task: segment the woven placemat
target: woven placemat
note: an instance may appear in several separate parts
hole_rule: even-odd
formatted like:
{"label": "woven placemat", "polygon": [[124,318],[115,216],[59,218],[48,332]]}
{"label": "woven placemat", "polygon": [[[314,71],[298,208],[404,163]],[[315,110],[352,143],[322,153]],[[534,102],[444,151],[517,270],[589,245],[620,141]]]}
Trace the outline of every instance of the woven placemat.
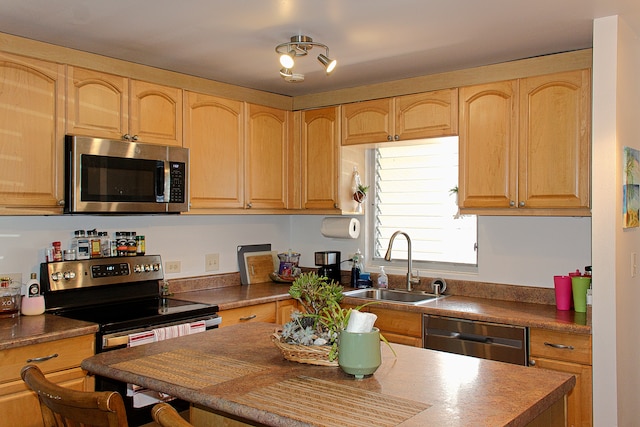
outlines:
{"label": "woven placemat", "polygon": [[197,390],[250,374],[254,374],[267,369],[267,367],[223,356],[186,349],[180,349],[173,351],[167,352],[115,364],[111,367],[139,375],[148,376],[177,385]]}
{"label": "woven placemat", "polygon": [[242,404],[293,419],[303,421],[313,425],[330,427],[395,426],[429,408],[431,405],[369,391],[342,384],[305,376],[301,376],[249,392],[232,400]]}

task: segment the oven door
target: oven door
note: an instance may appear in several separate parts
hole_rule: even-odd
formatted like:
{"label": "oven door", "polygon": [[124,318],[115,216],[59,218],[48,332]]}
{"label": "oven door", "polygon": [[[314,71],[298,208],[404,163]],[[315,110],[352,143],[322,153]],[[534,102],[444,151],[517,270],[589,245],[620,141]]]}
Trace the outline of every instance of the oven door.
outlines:
{"label": "oven door", "polygon": [[[165,323],[147,328],[140,328],[104,334],[100,331],[96,337],[97,352],[103,352],[154,342],[160,338],[164,340],[179,336],[181,331],[184,336],[187,327],[191,328],[187,334],[195,333],[219,327],[222,319],[217,314],[170,323]],[[151,413],[152,406],[161,401],[169,403],[176,408],[179,412],[188,409],[189,403],[154,391],[141,388],[133,384],[128,384],[105,377],[95,376],[95,391],[117,391],[123,398],[125,405],[129,425],[133,427],[142,425],[152,422]]]}

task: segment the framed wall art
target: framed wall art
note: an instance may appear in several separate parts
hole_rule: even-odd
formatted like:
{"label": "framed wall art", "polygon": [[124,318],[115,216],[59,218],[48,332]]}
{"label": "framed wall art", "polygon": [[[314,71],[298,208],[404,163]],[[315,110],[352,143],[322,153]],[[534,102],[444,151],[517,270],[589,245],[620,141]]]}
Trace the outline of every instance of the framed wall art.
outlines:
{"label": "framed wall art", "polygon": [[629,228],[638,227],[640,223],[639,219],[640,213],[640,151],[629,147],[624,147],[623,159],[624,163],[623,190],[622,206],[623,210],[623,228]]}

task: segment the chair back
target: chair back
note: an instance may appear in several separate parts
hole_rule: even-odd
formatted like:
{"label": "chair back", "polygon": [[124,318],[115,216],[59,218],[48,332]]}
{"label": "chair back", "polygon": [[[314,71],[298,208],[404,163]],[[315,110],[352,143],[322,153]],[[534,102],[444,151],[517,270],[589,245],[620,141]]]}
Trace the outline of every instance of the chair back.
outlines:
{"label": "chair back", "polygon": [[40,402],[40,407],[45,427],[128,427],[125,407],[122,397],[119,393],[111,391],[97,392],[90,392],[74,390],[62,387],[48,380],[36,365],[27,365],[21,369],[21,376],[27,386],[37,394]]}
{"label": "chair back", "polygon": [[166,403],[157,403],[152,409],[152,416],[155,422],[161,426],[159,427],[192,427],[194,426],[182,418],[178,412],[170,405]]}

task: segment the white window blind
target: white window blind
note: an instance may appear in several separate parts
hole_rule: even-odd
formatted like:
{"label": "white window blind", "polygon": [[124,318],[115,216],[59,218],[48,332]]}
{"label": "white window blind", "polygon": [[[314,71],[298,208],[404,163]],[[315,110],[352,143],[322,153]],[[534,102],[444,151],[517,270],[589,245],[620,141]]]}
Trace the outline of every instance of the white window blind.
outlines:
{"label": "white window blind", "polygon": [[[435,263],[477,264],[477,222],[475,216],[457,216],[456,193],[450,192],[458,183],[458,137],[428,139],[418,145],[399,146],[391,145],[374,149],[372,158],[374,175],[372,218],[373,239],[369,239],[373,245],[372,252],[374,260],[384,258],[391,235],[399,229],[411,237],[413,261]],[[399,236],[394,240],[392,259],[407,259],[407,245],[404,236]]]}

